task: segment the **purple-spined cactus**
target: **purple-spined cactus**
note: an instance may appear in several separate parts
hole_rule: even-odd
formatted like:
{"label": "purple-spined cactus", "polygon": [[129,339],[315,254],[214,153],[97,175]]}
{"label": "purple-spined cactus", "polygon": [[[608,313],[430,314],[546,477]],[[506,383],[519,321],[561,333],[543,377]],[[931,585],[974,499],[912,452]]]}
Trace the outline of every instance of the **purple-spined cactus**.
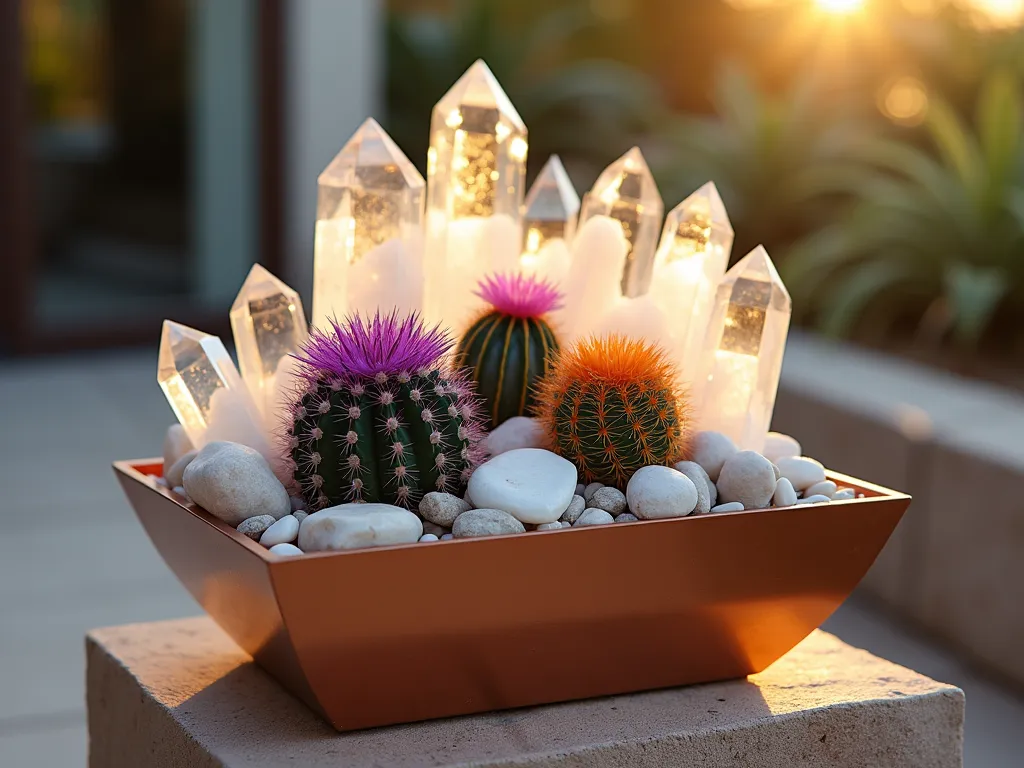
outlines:
{"label": "purple-spined cactus", "polygon": [[368,319],[357,314],[341,322],[333,321],[328,333],[314,329],[299,358],[304,366],[304,382],[293,403],[287,445],[295,464],[295,479],[307,503],[314,509],[353,501],[380,502],[415,508],[425,492],[436,491],[457,492],[481,457],[480,410],[470,384],[460,370],[450,366],[448,354],[453,342],[440,327],[427,328],[417,314],[401,317],[395,312]]}

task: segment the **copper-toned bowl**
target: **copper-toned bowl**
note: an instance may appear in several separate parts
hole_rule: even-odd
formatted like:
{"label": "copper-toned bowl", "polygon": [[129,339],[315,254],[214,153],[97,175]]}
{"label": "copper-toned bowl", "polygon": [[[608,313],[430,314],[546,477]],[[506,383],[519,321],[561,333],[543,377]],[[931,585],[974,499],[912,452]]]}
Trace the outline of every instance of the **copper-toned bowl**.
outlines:
{"label": "copper-toned bowl", "polygon": [[911,501],[909,496],[833,473],[829,478],[865,493],[865,498],[804,506],[352,551],[279,557],[155,482],[163,470],[158,460],[116,462],[115,471],[145,529],[170,568],[217,623],[268,672],[340,730],[353,729],[745,676],[763,669],[795,646],[841,604],[871,565]]}

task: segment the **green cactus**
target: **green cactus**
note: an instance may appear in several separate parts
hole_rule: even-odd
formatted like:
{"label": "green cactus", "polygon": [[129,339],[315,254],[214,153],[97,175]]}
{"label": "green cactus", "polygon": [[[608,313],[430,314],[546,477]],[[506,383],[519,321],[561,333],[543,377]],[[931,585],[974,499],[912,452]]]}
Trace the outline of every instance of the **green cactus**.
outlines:
{"label": "green cactus", "polygon": [[559,299],[558,291],[549,284],[531,277],[497,275],[483,280],[477,293],[492,306],[465,333],[456,350],[456,361],[468,369],[477,386],[477,393],[483,399],[492,429],[512,417],[528,414],[535,404],[535,388],[552,364],[559,346],[555,334],[543,315],[556,307]]}
{"label": "green cactus", "polygon": [[427,332],[415,315],[400,321],[395,314],[365,322],[357,315],[343,324],[334,323],[334,334],[312,333],[301,360],[307,366],[304,388],[296,395],[288,433],[289,447],[294,464],[294,477],[307,503],[314,509],[355,501],[388,503],[413,508],[427,491],[457,492],[479,459],[478,446],[482,435],[477,416],[479,408],[464,377],[441,364],[452,342],[437,328]]}

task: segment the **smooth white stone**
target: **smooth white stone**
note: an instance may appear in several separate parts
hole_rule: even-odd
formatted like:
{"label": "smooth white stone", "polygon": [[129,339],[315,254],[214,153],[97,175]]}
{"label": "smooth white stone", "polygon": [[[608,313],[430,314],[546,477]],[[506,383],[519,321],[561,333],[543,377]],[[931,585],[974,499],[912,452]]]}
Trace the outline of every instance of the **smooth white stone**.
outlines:
{"label": "smooth white stone", "polygon": [[589,504],[594,494],[599,490],[605,486],[601,483],[595,482],[589,484],[586,486],[582,495],[587,504]]}
{"label": "smooth white stone", "polygon": [[420,537],[419,542],[434,542],[439,541],[439,537],[436,535],[431,533],[427,533]]}
{"label": "smooth white stone", "polygon": [[524,533],[526,529],[521,522],[510,514],[502,510],[483,508],[468,511],[459,516],[455,521],[452,533],[455,538],[465,538]]}
{"label": "smooth white stone", "polygon": [[821,494],[817,494],[798,499],[796,504],[800,505],[805,504],[813,504],[825,502],[826,503],[831,501],[830,497]]}
{"label": "smooth white stone", "polygon": [[800,456],[802,452],[800,443],[791,436],[777,432],[769,432],[766,438],[763,453],[765,457],[774,462],[781,458],[788,457]]}
{"label": "smooth white stone", "polygon": [[452,540],[454,539],[454,535],[451,533],[446,533],[441,536],[439,540],[443,541]]}
{"label": "smooth white stone", "polygon": [[177,459],[164,473],[164,478],[171,487],[183,486],[183,478],[185,470],[198,453],[196,450],[190,450]]}
{"label": "smooth white stone", "polygon": [[691,461],[682,461],[675,464],[673,468],[690,478],[697,490],[698,496],[698,501],[693,513],[697,515],[707,514],[717,502],[717,488],[701,465]]}
{"label": "smooth white stone", "polygon": [[269,551],[277,555],[286,556],[292,556],[304,554],[303,550],[296,546],[290,543],[280,543],[270,548]]}
{"label": "smooth white stone", "polygon": [[297,539],[300,526],[300,521],[292,515],[286,515],[271,525],[262,535],[260,539],[260,544],[268,548],[283,543],[293,543]]}
{"label": "smooth white stone", "polygon": [[621,523],[638,521],[639,520],[636,516],[628,512],[615,516],[614,521],[616,523]]}
{"label": "smooth white stone", "polygon": [[774,506],[780,507],[793,506],[797,501],[797,495],[791,483],[788,478],[782,477],[777,482],[775,491],[772,499]]}
{"label": "smooth white stone", "polygon": [[[187,453],[196,449],[181,424],[175,423],[168,427],[163,444],[163,465],[165,478],[168,469]],[[180,480],[176,483],[170,483],[171,487],[181,484]]]}
{"label": "smooth white stone", "polygon": [[570,524],[574,523],[586,508],[586,503],[584,498],[580,495],[574,495],[566,509],[564,510],[559,519]]}
{"label": "smooth white stone", "polygon": [[584,527],[588,526],[609,524],[614,522],[614,518],[606,510],[595,508],[589,508],[584,511],[573,525],[573,527]]}
{"label": "smooth white stone", "polygon": [[236,530],[254,541],[259,541],[262,535],[269,527],[275,523],[274,518],[269,515],[258,515],[241,522],[236,528]]}
{"label": "smooth white stone", "polygon": [[545,443],[543,428],[536,419],[522,416],[516,416],[507,420],[490,432],[486,440],[486,449],[494,457],[510,450],[525,448],[542,448]]}
{"label": "smooth white stone", "polygon": [[711,513],[731,512],[744,510],[743,504],[739,502],[728,502],[716,506],[711,509]]}
{"label": "smooth white stone", "polygon": [[469,503],[452,494],[440,492],[428,492],[421,501],[418,508],[420,516],[429,522],[447,528],[451,528],[456,518],[464,512],[472,508]]}
{"label": "smooth white stone", "polygon": [[824,466],[815,460],[808,457],[781,457],[776,463],[784,477],[790,480],[795,490],[803,491],[815,484],[826,480]]}
{"label": "smooth white stone", "polygon": [[727,460],[721,470],[717,485],[720,500],[725,503],[732,502],[741,502],[745,509],[759,509],[768,507],[775,491],[777,483],[772,463],[759,453],[752,451],[740,451]]}
{"label": "smooth white stone", "polygon": [[837,490],[837,484],[829,480],[825,480],[808,487],[804,492],[804,496],[823,495],[833,498]]}
{"label": "smooth white stone", "polygon": [[562,520],[564,521],[560,521],[562,528],[570,528],[572,527],[572,523]]}
{"label": "smooth white stone", "polygon": [[423,534],[422,523],[418,516],[406,509],[386,504],[345,504],[325,509],[310,515],[301,522],[298,539],[298,546],[305,552],[345,550],[401,544],[416,543]]}
{"label": "smooth white stone", "polygon": [[236,526],[248,518],[263,514],[279,519],[290,513],[291,509],[287,491],[274,474],[265,458],[255,449],[236,443],[215,441],[207,444],[188,465],[184,472],[184,489],[192,500],[207,511],[232,526]]}
{"label": "smooth white stone", "polygon": [[627,503],[625,495],[615,487],[606,486],[596,491],[590,499],[589,506],[595,508],[604,510],[613,516],[623,513],[627,507]]}
{"label": "smooth white stone", "polygon": [[549,523],[544,523],[537,526],[536,530],[540,531],[553,530],[561,530],[563,526],[560,521],[556,521]]}
{"label": "smooth white stone", "polygon": [[477,468],[469,479],[468,490],[477,507],[499,509],[510,514],[522,523],[538,524],[557,520],[566,509],[572,499],[577,480],[577,469],[571,462],[549,451],[532,448],[510,450],[497,456]]}
{"label": "smooth white stone", "polygon": [[701,465],[707,473],[712,481],[717,483],[719,474],[727,459],[736,453],[738,449],[731,439],[722,433],[713,431],[701,431],[694,435],[692,447],[692,460]]}
{"label": "smooth white stone", "polygon": [[640,519],[653,519],[677,517],[689,515],[698,503],[698,491],[692,480],[682,473],[670,467],[662,466],[646,466],[637,470],[627,484],[626,496],[630,511]]}
{"label": "smooth white stone", "polygon": [[836,491],[836,492],[832,497],[833,500],[837,500],[852,499],[856,497],[854,489],[850,488],[843,488]]}

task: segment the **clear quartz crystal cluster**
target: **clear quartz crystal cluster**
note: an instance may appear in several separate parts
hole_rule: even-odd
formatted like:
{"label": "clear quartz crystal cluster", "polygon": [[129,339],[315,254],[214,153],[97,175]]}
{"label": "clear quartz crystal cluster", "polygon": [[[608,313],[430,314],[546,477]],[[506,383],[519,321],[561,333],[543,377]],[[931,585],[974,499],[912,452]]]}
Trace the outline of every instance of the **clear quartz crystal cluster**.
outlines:
{"label": "clear quartz crystal cluster", "polygon": [[[761,450],[772,415],[791,310],[789,297],[765,249],[758,247],[727,272],[734,234],[717,188],[710,181],[664,215],[664,202],[640,148],[629,149],[600,174],[581,202],[559,158],[549,157],[526,195],[527,127],[487,66],[477,60],[437,103],[432,114],[425,180],[375,120],[366,120],[321,174],[315,230],[312,324],[322,331],[350,313],[414,312],[460,336],[483,307],[474,288],[488,274],[522,272],[546,279],[562,290],[564,306],[551,317],[565,345],[594,334],[618,333],[663,347],[691,394],[697,427],[724,433],[741,449]],[[263,450],[276,425],[292,359],[309,332],[297,294],[257,266],[230,311],[241,376],[217,338],[169,322],[165,327],[160,356],[160,383],[179,418],[197,447],[213,439],[235,439]]]}

